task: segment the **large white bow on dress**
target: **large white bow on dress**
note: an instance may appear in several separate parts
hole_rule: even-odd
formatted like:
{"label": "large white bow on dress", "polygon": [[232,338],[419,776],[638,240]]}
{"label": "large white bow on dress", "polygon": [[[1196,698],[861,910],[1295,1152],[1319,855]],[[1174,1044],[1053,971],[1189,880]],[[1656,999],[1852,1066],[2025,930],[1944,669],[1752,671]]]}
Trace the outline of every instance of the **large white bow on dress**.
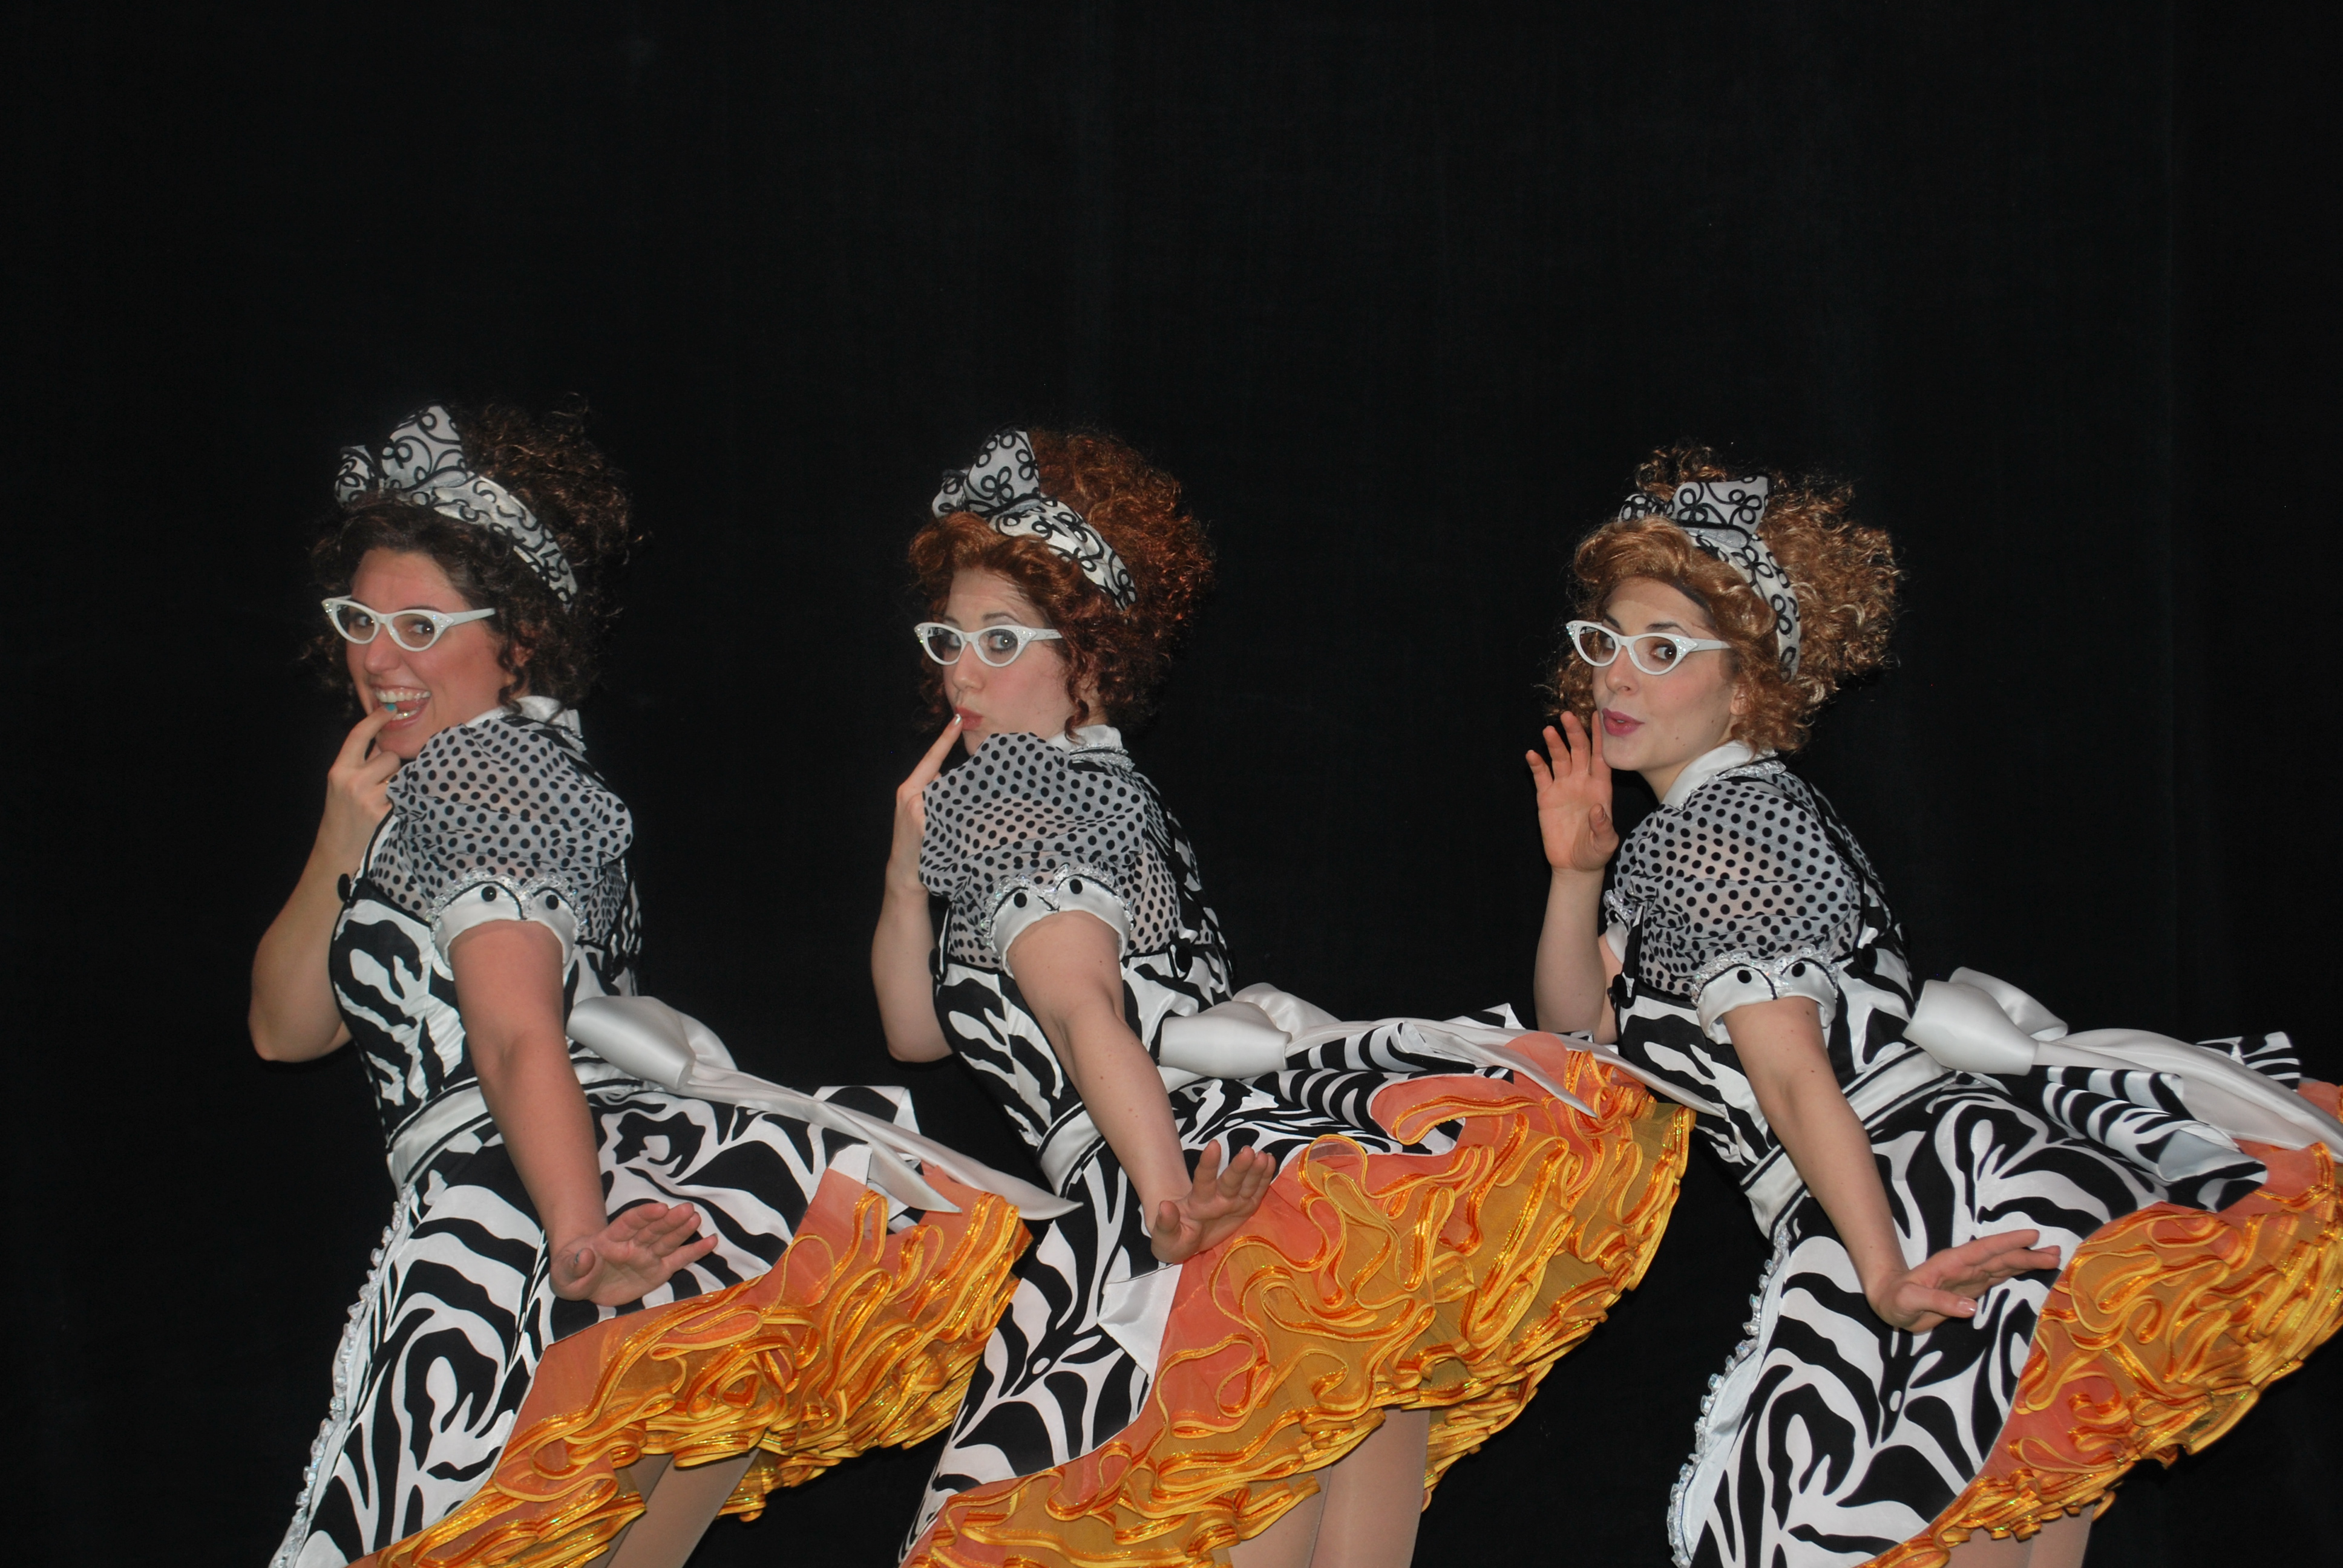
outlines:
{"label": "large white bow on dress", "polygon": [[2343,1121],[2226,1053],[2151,1032],[2127,1029],[2101,1029],[2073,1035],[2043,1004],[2016,986],[1973,970],[1959,969],[1946,981],[1926,981],[1905,1035],[1947,1069],[1982,1074],[2021,1074],[2037,1067],[2156,1072],[2168,1080],[2193,1118],[2229,1136],[2298,1150],[2317,1141],[2343,1158]]}
{"label": "large white bow on dress", "polygon": [[855,1138],[870,1147],[869,1184],[914,1209],[955,1213],[961,1211],[921,1177],[915,1166],[924,1161],[967,1186],[1002,1196],[1030,1220],[1051,1219],[1072,1212],[1078,1205],[882,1119],[770,1082],[738,1070],[719,1039],[706,1026],[654,998],[602,996],[579,1002],[569,1016],[567,1033],[613,1066],[658,1086],[691,1098],[774,1112]]}

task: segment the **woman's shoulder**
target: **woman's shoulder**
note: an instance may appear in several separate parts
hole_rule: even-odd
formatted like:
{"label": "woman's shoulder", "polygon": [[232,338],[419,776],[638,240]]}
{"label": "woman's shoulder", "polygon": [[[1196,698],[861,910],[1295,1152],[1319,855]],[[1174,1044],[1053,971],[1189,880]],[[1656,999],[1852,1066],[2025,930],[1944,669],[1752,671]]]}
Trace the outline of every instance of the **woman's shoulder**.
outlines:
{"label": "woman's shoulder", "polygon": [[1860,854],[1820,793],[1775,759],[1765,758],[1722,771],[1693,789],[1683,800],[1650,812],[1633,832],[1621,868],[1644,898],[1664,897],[1667,887],[1684,889],[1721,882],[1839,882],[1851,880],[1866,869]]}
{"label": "woman's shoulder", "polygon": [[625,854],[632,839],[632,815],[588,763],[573,713],[532,709],[503,709],[437,734],[391,779],[391,801],[416,831],[427,840],[472,839],[493,834],[507,849],[522,847],[563,861],[605,862]]}
{"label": "woman's shoulder", "polygon": [[938,776],[926,790],[931,811],[940,806],[948,813],[993,815],[1002,807],[1079,817],[1110,817],[1154,806],[1154,789],[1118,742],[1066,747],[1029,732],[992,735],[960,766]]}

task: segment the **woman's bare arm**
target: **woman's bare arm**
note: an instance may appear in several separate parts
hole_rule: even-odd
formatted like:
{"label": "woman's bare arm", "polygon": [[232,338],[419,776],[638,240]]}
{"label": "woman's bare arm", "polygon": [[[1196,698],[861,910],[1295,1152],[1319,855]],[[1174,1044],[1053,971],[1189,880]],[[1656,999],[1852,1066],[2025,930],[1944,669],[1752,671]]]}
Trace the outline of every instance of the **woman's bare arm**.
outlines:
{"label": "woman's bare arm", "polygon": [[1216,1151],[1205,1151],[1192,1181],[1157,1065],[1125,1020],[1118,937],[1105,923],[1085,913],[1065,912],[1046,917],[1020,932],[1013,944],[1016,982],[1102,1134],[1133,1183],[1148,1217],[1154,1251],[1164,1261],[1176,1261],[1214,1244],[1252,1214],[1274,1173],[1272,1161],[1257,1151],[1242,1151],[1220,1171]]}
{"label": "woman's bare arm", "polygon": [[1599,729],[1582,726],[1574,714],[1564,713],[1560,730],[1550,725],[1544,732],[1548,755],[1526,754],[1537,788],[1537,807],[1543,844],[1551,870],[1548,901],[1535,959],[1534,999],[1539,1028],[1556,1033],[1583,1032],[1607,1043],[1616,1036],[1606,989],[1615,964],[1607,962],[1598,926],[1604,869],[1620,843],[1610,814],[1612,789],[1609,769],[1604,760]]}
{"label": "woman's bare arm", "polygon": [[285,1061],[306,1060],[328,1054],[349,1039],[331,986],[328,958],[333,930],[340,911],[339,879],[357,873],[370,836],[389,809],[386,785],[401,762],[388,752],[368,753],[375,735],[390,719],[387,710],[377,709],[354,726],[329,771],[326,802],[317,836],[295,890],[261,939],[254,960],[247,1022],[255,1050],[264,1059]]}
{"label": "woman's bare arm", "polygon": [[901,1060],[935,1060],[949,1055],[950,1050],[935,1014],[930,960],[935,940],[927,891],[919,876],[919,864],[925,828],[923,793],[961,731],[956,716],[898,789],[890,858],[886,868],[884,898],[872,944],[871,970],[884,1037],[891,1056]]}
{"label": "woman's bare arm", "polygon": [[1995,1283],[2020,1273],[2059,1265],[2056,1249],[2034,1250],[2038,1232],[2029,1230],[1998,1233],[1937,1252],[1916,1267],[1906,1267],[1869,1137],[1838,1085],[1829,1061],[1817,1007],[1805,997],[1748,1004],[1725,1014],[1724,1022],[1768,1124],[1808,1187],[1824,1207],[1849,1254],[1874,1312],[1893,1326],[1920,1333],[1948,1317],[1974,1316],[1976,1296]]}
{"label": "woman's bare arm", "polygon": [[547,927],[529,920],[498,920],[474,927],[455,938],[449,956],[468,1049],[482,1091],[551,1248],[556,1293],[612,1305],[631,1302],[714,1247],[714,1236],[693,1240],[699,1219],[691,1205],[639,1204],[613,1223],[605,1208],[594,1123],[568,1054],[559,939]]}

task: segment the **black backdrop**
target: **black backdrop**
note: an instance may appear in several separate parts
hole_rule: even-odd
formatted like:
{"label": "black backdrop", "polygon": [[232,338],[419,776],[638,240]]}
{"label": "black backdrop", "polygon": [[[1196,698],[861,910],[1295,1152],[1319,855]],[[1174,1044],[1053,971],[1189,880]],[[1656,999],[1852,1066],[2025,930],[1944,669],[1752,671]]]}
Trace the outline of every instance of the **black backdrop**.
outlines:
{"label": "black backdrop", "polygon": [[[264,1068],[241,1036],[249,949],[299,866],[342,718],[292,664],[312,610],[301,564],[337,447],[429,397],[587,397],[655,533],[590,729],[598,759],[638,810],[651,990],[709,1020],[750,1068],[794,1083],[911,1078],[929,1127],[997,1161],[1016,1157],[960,1072],[884,1060],[864,970],[892,786],[923,744],[900,551],[939,471],[1003,417],[1111,426],[1181,476],[1220,544],[1224,582],[1138,752],[1196,839],[1245,982],[1267,978],[1353,1017],[1525,1000],[1543,877],[1523,770],[1574,535],[1614,503],[1642,450],[1694,435],[1755,462],[1844,472],[1910,563],[1900,668],[1838,705],[1805,761],[1880,861],[1926,972],[1968,962],[2026,984],[2074,1020],[2208,1033],[2288,1026],[2329,1078],[2343,1061],[2321,995],[2338,926],[2322,884],[2335,789],[2310,758],[2335,724],[2333,143],[2311,16],[2207,5],[1630,5],[1492,11],[1351,1],[1257,5],[468,5],[310,9],[55,7],[14,24],[9,614],[16,684],[6,788],[14,1061],[18,1482],[58,1561],[257,1562],[275,1543],[326,1394],[326,1362],[388,1197],[356,1067]],[[1760,1243],[1723,1177],[1699,1161],[1649,1281],[1433,1503],[1419,1561],[1663,1562],[1661,1514],[1704,1381],[1736,1340]],[[2205,1455],[2128,1482],[2101,1529],[2097,1562],[2262,1561],[2336,1535],[2341,1352],[2328,1352]],[[870,1456],[711,1536],[696,1561],[884,1563],[930,1456]]]}

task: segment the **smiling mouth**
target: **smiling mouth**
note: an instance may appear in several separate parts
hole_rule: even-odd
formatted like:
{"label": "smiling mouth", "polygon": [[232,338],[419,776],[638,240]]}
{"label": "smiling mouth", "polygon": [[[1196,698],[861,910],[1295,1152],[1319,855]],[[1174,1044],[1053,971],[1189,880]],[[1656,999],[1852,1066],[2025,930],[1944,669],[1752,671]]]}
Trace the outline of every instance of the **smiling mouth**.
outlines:
{"label": "smiling mouth", "polygon": [[378,688],[373,689],[372,694],[378,704],[391,714],[394,722],[403,721],[415,716],[429,699],[428,691],[417,689]]}

